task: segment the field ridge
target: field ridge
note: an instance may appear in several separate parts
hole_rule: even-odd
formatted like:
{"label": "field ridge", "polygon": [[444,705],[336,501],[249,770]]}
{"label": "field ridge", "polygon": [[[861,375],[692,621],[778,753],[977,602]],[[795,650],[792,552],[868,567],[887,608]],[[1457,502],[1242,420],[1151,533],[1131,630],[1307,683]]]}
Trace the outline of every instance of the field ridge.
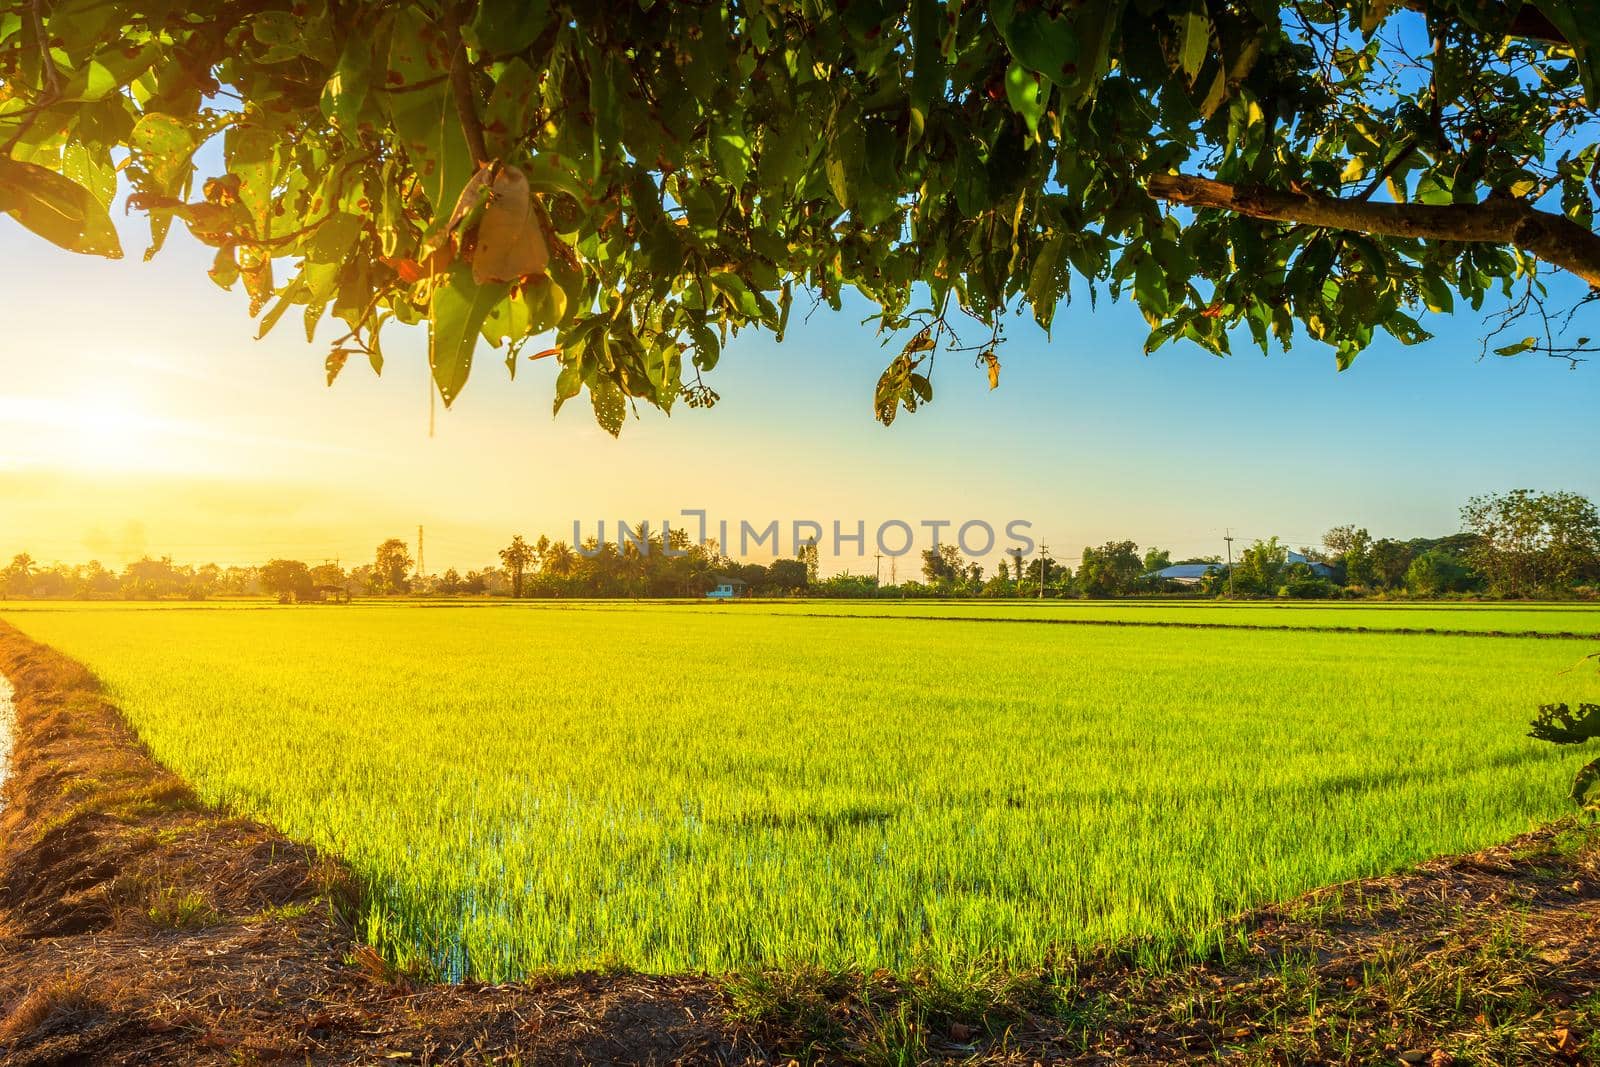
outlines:
{"label": "field ridge", "polygon": [[1322,626],[1252,623],[1192,622],[1170,620],[1090,619],[984,616],[979,615],[851,614],[820,612],[760,612],[767,617],[821,619],[864,619],[907,622],[971,622],[989,624],[1020,624],[1209,630],[1229,630],[1331,634],[1358,634],[1447,637],[1470,637],[1600,641],[1600,632],[1479,630],[1412,627]]}

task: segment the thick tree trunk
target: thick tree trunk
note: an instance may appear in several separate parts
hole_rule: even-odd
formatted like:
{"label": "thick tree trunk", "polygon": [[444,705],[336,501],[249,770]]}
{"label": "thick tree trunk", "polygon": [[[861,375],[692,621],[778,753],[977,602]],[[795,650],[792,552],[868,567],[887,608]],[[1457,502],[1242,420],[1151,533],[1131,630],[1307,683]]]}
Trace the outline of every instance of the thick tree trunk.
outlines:
{"label": "thick tree trunk", "polygon": [[1239,186],[1190,175],[1157,175],[1147,182],[1147,191],[1155,198],[1199,209],[1218,209],[1252,217],[1362,233],[1436,241],[1486,243],[1513,246],[1581,277],[1591,286],[1600,289],[1600,235],[1561,216],[1536,209],[1517,199],[1490,199],[1478,204],[1442,205],[1373,202],[1251,186]]}

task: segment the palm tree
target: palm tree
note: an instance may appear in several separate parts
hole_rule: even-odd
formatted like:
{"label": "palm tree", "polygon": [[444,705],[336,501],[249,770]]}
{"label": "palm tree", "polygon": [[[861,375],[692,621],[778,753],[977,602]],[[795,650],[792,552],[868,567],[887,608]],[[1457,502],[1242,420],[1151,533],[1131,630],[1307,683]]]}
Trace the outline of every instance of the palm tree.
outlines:
{"label": "palm tree", "polygon": [[551,577],[564,578],[569,577],[573,574],[576,564],[576,555],[564,541],[556,541],[548,546],[542,557],[542,570]]}
{"label": "palm tree", "polygon": [[500,559],[512,578],[513,598],[521,598],[524,572],[534,558],[534,551],[524,540],[521,535],[515,535],[510,545],[499,551]]}

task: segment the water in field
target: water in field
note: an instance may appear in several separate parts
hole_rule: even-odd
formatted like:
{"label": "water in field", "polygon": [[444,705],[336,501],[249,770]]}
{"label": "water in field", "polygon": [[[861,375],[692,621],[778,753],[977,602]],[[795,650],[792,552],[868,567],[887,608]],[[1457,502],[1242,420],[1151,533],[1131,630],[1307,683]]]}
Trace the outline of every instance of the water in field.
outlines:
{"label": "water in field", "polygon": [[391,954],[429,957],[448,973],[493,979],[615,962],[653,971],[730,969],[752,963],[955,968],[977,957],[1036,967],[1056,949],[1143,935],[1195,939],[1216,919],[1253,903],[1505,838],[1564,811],[1566,782],[1583,755],[1527,740],[1525,726],[1539,702],[1600,698],[1600,674],[1578,665],[1592,641],[1404,634],[1003,624],[671,606],[317,607],[252,610],[67,610],[6,613],[11,621],[97,670],[155,753],[202,791],[342,855],[378,889],[369,934]]}

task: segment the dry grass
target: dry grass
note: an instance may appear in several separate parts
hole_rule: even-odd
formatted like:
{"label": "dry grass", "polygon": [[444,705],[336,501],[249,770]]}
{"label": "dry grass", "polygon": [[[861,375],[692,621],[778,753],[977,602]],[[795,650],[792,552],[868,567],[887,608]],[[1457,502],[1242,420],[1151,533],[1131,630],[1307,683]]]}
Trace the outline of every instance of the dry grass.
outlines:
{"label": "dry grass", "polygon": [[26,993],[0,1021],[0,1049],[24,1037],[57,1028],[98,1012],[103,1008],[83,979],[72,973],[47,981]]}

